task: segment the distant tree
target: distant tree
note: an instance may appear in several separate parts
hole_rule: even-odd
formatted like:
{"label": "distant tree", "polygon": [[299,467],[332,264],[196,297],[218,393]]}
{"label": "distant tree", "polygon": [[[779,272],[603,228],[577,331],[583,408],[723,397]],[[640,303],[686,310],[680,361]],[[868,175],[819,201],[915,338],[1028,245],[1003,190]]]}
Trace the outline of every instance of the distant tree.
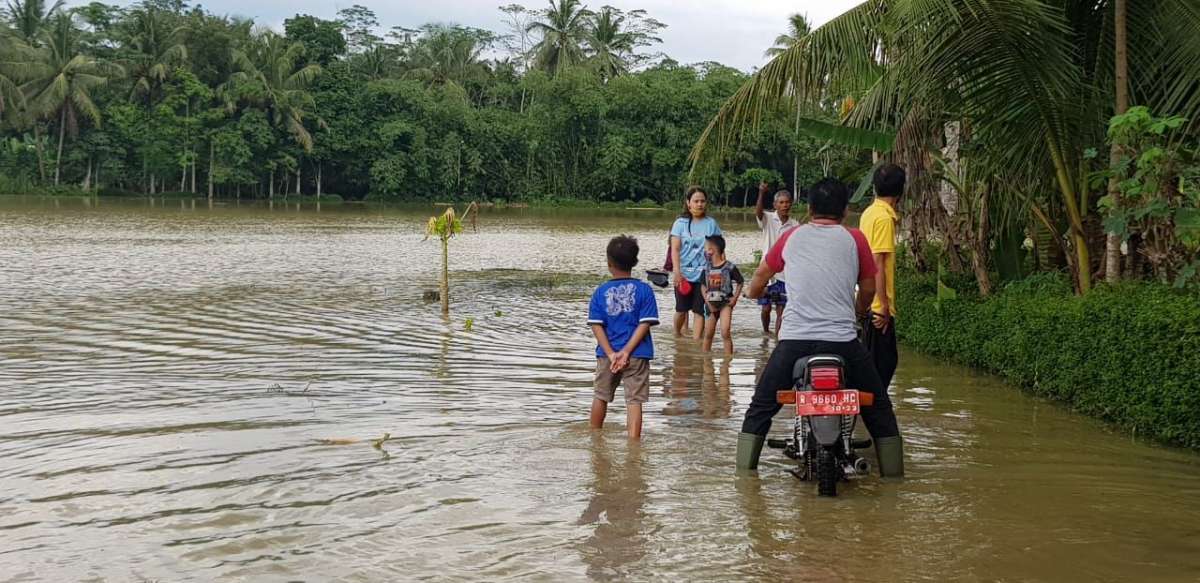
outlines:
{"label": "distant tree", "polygon": [[409,55],[412,75],[435,85],[456,85],[466,91],[468,82],[486,79],[488,69],[481,60],[482,53],[493,45],[496,36],[488,31],[457,26],[437,25],[427,25],[422,28],[423,34],[414,45]]}
{"label": "distant tree", "polygon": [[534,47],[534,66],[553,75],[559,74],[568,68],[583,63],[585,59],[585,46],[589,33],[589,19],[592,14],[579,0],[550,0],[550,8],[538,12],[538,18],[527,26],[527,31],[541,36],[540,40]]}
{"label": "distant tree", "polygon": [[796,13],[791,15],[788,20],[788,31],[776,37],[773,46],[765,51],[765,56],[772,58],[781,54],[808,36],[812,30],[811,24],[806,15]]}
{"label": "distant tree", "polygon": [[343,26],[340,22],[319,19],[313,16],[299,14],[284,21],[285,36],[290,40],[302,43],[305,47],[308,60],[323,66],[327,66],[338,57],[345,54],[347,50],[347,42],[342,31]]}
{"label": "distant tree", "polygon": [[589,59],[603,79],[607,80],[625,74],[648,57],[635,53],[640,48],[662,42],[661,38],[654,35],[666,25],[646,16],[645,10],[635,10],[627,13],[610,6],[605,6],[593,16],[590,23],[587,44]]}
{"label": "distant tree", "polygon": [[43,47],[38,51],[34,78],[22,85],[31,112],[34,116],[49,119],[58,118],[58,146],[55,167],[55,186],[60,182],[63,145],[68,132],[73,138],[78,134],[80,118],[87,118],[97,125],[101,122],[100,110],[92,100],[92,91],[124,73],[120,67],[101,61],[80,52],[79,37],[80,33],[69,13],[58,13],[53,18],[51,29],[43,33]]}
{"label": "distant tree", "polygon": [[342,25],[342,31],[350,52],[360,54],[368,51],[384,40],[373,32],[378,29],[379,25],[378,19],[375,13],[367,7],[355,4],[347,8],[342,9],[337,12],[338,17],[337,21]]}
{"label": "distant tree", "polygon": [[170,71],[186,62],[188,55],[183,39],[185,26],[175,24],[168,13],[153,7],[132,10],[124,22],[124,35],[128,52],[125,66],[133,82],[131,93],[135,95],[146,95],[152,99],[153,93],[166,79]]}
{"label": "distant tree", "polygon": [[43,32],[48,29],[50,23],[54,16],[64,10],[65,0],[58,0],[48,6],[46,0],[9,0],[7,14],[8,22],[17,36],[31,46],[40,46],[43,40]]}

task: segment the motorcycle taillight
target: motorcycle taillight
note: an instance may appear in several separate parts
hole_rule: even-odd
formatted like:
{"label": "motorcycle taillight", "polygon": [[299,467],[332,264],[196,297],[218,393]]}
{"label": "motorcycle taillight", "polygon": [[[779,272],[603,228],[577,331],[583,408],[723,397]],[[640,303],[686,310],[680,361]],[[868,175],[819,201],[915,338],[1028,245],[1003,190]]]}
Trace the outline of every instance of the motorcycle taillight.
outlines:
{"label": "motorcycle taillight", "polygon": [[817,390],[837,390],[842,388],[841,368],[836,367],[818,367],[810,370],[809,374],[812,387]]}

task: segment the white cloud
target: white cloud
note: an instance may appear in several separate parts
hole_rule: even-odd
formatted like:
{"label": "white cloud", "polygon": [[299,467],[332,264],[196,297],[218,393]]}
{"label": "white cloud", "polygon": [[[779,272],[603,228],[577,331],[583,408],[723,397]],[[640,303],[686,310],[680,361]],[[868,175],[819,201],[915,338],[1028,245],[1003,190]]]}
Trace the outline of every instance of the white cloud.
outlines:
{"label": "white cloud", "polygon": [[[716,61],[746,70],[762,65],[765,61],[762,56],[777,35],[786,30],[788,16],[793,13],[805,13],[818,26],[860,2],[854,0],[584,0],[593,9],[608,4],[623,9],[645,9],[649,15],[669,25],[661,35],[665,43],[658,49],[680,62]],[[214,13],[253,17],[256,21],[279,28],[284,19],[300,12],[324,18],[333,18],[337,10],[356,3],[364,5],[376,12],[383,27],[400,26],[415,27],[428,22],[449,22],[502,32],[504,27],[498,7],[516,0],[406,0],[398,1],[366,0],[261,0],[251,3],[238,0],[209,0],[202,5]],[[537,9],[546,7],[547,1],[525,0],[521,4]]]}

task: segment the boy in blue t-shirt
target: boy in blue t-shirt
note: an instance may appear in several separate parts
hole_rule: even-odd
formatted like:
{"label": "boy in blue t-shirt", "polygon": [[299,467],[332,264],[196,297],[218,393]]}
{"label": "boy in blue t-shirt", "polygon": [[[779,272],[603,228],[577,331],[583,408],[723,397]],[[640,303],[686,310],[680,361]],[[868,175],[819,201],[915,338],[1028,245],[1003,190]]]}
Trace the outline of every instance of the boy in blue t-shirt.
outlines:
{"label": "boy in blue t-shirt", "polygon": [[649,327],[659,324],[657,302],[652,288],[645,282],[632,278],[631,271],[638,262],[639,247],[635,238],[622,235],[612,239],[607,246],[608,267],[613,278],[599,287],[594,293],[590,302],[588,322],[597,340],[597,363],[594,385],[594,397],[591,409],[590,424],[593,429],[602,428],[608,405],[614,398],[617,385],[624,381],[628,432],[631,439],[640,439],[642,422],[642,405],[649,398],[649,362],[653,357],[653,344]]}

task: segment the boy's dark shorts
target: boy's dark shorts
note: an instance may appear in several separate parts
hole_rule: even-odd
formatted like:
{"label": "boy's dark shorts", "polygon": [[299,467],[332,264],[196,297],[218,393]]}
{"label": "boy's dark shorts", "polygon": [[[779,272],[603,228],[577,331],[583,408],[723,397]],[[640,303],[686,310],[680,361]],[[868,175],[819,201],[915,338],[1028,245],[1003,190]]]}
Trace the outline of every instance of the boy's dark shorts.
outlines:
{"label": "boy's dark shorts", "polygon": [[680,293],[679,288],[675,286],[674,290],[676,305],[675,309],[676,313],[681,313],[690,311],[703,316],[705,312],[705,305],[700,284],[692,281],[690,293],[685,295]]}
{"label": "boy's dark shorts", "polygon": [[757,300],[758,306],[785,306],[787,302],[786,286],[784,281],[777,281],[766,288],[766,292],[762,297]]}
{"label": "boy's dark shorts", "polygon": [[648,401],[649,395],[649,359],[630,357],[627,367],[615,374],[610,371],[611,364],[608,358],[600,356],[597,360],[594,384],[594,397],[610,404],[614,399],[617,386],[623,382],[626,402],[644,403]]}

